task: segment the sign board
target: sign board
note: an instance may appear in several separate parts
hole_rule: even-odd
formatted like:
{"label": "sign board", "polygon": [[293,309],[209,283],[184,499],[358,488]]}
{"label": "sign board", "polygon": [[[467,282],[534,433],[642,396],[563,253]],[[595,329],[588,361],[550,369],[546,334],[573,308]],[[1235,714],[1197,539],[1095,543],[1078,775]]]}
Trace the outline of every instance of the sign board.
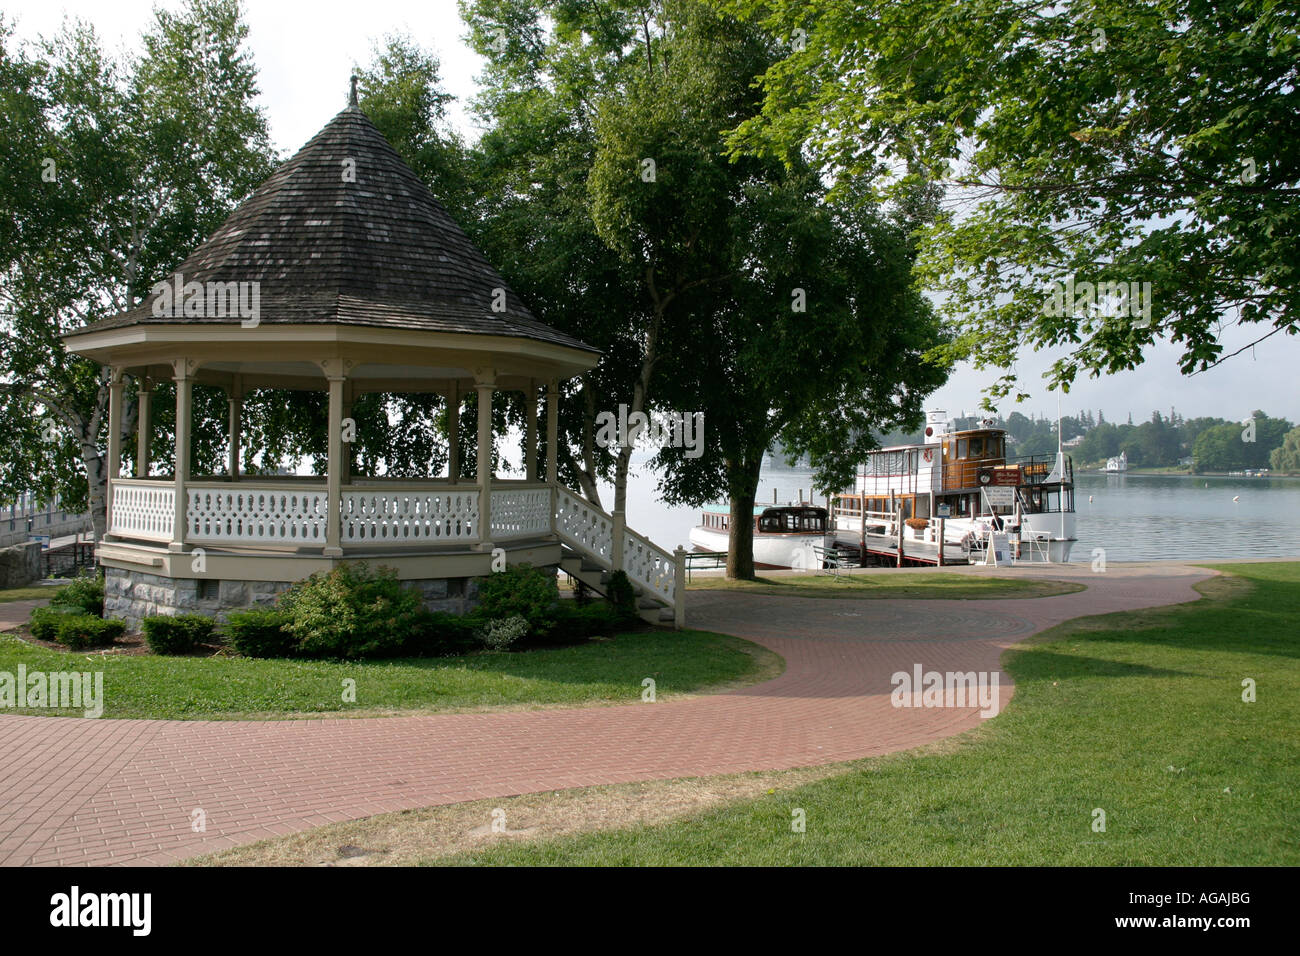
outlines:
{"label": "sign board", "polygon": [[999,485],[987,486],[982,489],[987,504],[992,507],[1013,507],[1015,502],[1015,488]]}
{"label": "sign board", "polygon": [[992,484],[996,486],[1018,486],[1020,483],[1020,469],[1018,465],[993,466]]}
{"label": "sign board", "polygon": [[947,518],[951,517],[951,507],[947,504],[938,504],[936,507],[936,517],[943,518]]}
{"label": "sign board", "polygon": [[1003,566],[1011,563],[1009,544],[1009,535],[1002,532],[994,532],[990,535],[988,548],[986,554],[985,564],[993,566]]}

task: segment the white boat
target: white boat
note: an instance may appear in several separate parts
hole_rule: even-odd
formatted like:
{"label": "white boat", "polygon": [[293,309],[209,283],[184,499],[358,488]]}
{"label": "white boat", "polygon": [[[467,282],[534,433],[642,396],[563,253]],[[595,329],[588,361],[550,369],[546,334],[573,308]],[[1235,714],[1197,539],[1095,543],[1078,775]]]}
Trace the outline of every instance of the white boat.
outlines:
{"label": "white boat", "polygon": [[853,489],[835,498],[831,530],[836,543],[891,562],[929,564],[984,560],[992,544],[1004,541],[1010,559],[1066,562],[1076,540],[1071,459],[1062,452],[1006,460],[1006,431],[991,426],[950,432],[945,412],[930,411],[923,443],[890,447],[871,453],[859,470]]}
{"label": "white boat", "polygon": [[1128,466],[1128,462],[1126,452],[1121,452],[1120,456],[1108,458],[1104,471],[1109,474],[1122,473],[1126,473]]}
{"label": "white boat", "polygon": [[[812,568],[816,559],[814,548],[829,545],[827,509],[808,505],[763,506],[758,504],[754,509],[753,555],[756,568],[774,569],[787,568]],[[730,507],[724,504],[706,506],[700,523],[691,530],[689,540],[696,551],[716,553],[728,552],[730,528]]]}

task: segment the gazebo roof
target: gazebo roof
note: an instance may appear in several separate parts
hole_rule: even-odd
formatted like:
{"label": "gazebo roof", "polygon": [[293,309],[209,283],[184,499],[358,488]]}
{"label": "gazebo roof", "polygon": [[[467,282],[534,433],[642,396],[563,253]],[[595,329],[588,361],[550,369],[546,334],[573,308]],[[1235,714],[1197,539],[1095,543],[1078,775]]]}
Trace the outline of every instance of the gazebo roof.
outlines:
{"label": "gazebo roof", "polygon": [[[259,282],[261,324],[326,324],[523,338],[598,354],[598,350],[537,320],[368,118],[354,103],[345,108],[248,198],[175,271],[187,282]],[[156,324],[239,325],[239,316],[155,316],[153,293],[133,309],[73,331],[68,338],[135,326]],[[504,311],[492,310],[501,298],[504,289]]]}

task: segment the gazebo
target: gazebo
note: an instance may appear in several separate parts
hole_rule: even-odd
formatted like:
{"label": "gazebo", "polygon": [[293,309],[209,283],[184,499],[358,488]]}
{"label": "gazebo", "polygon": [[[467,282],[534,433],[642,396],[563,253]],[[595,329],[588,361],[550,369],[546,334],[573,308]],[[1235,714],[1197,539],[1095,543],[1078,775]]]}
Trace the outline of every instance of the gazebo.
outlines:
{"label": "gazebo", "polygon": [[[475,601],[476,579],[512,563],[559,567],[600,591],[613,570],[624,569],[637,589],[643,617],[683,624],[683,551],[666,552],[557,482],[557,426],[560,383],[597,365],[599,351],[536,320],[357,105],[354,90],[349,105],[282,166],[137,307],[67,334],[66,347],[107,367],[110,378],[107,531],[96,552],[106,576],[106,610],[134,624],[151,613],[220,612],[267,602],[297,579],[354,559],[388,567],[422,591],[429,607],[464,612]],[[439,394],[446,399],[449,473],[415,480],[349,474],[350,404],[366,392]],[[240,474],[242,400],[250,389],[328,391],[327,475],[263,477]],[[196,383],[223,388],[228,400],[228,463],[222,475],[191,475],[192,388]],[[508,389],[524,393],[524,478],[495,479],[491,466],[493,396]],[[167,379],[176,383],[175,467],[171,475],[153,475],[149,458],[151,383]],[[134,476],[121,476],[121,429],[126,375],[138,384],[138,429]],[[462,476],[456,431],[464,397],[477,394],[477,474]],[[539,475],[538,403],[545,392],[545,476]]]}

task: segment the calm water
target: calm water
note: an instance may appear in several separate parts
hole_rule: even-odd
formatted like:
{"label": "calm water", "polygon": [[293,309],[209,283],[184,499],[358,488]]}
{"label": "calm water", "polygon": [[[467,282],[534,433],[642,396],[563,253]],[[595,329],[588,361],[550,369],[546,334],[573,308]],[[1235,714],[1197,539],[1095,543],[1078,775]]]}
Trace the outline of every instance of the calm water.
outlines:
{"label": "calm water", "polygon": [[[1105,548],[1107,561],[1130,561],[1150,559],[1202,559],[1248,557],[1300,557],[1300,479],[1271,478],[1267,479],[1076,474],[1077,543],[1072,554],[1073,562],[1091,562],[1093,548]],[[680,544],[689,549],[688,532],[699,520],[698,509],[668,507],[657,500],[655,476],[636,458],[629,484],[628,525],[669,550]],[[812,473],[801,469],[769,468],[761,474],[758,502],[771,503],[774,488],[781,502],[797,500],[801,488],[807,501]],[[602,505],[609,511],[613,500],[612,488],[601,487]],[[814,504],[825,504],[820,495]]]}

